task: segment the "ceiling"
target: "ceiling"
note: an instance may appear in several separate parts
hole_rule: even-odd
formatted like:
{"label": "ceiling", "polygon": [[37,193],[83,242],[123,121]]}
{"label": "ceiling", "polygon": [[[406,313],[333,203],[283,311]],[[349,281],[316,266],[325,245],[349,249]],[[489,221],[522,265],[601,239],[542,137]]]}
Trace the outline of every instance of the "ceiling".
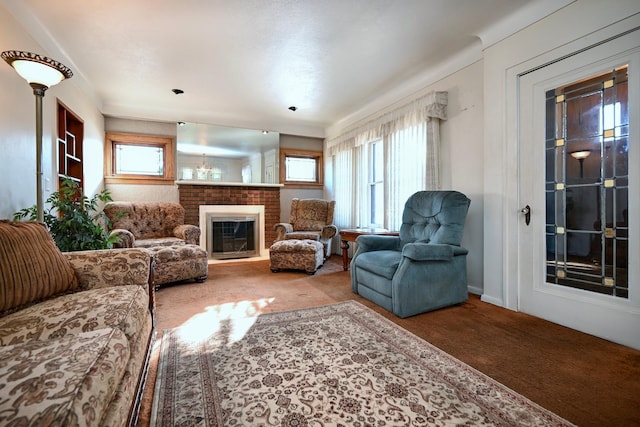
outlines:
{"label": "ceiling", "polygon": [[[103,115],[115,117],[217,124],[323,137],[328,126],[355,120],[379,107],[380,100],[395,102],[434,82],[434,69],[440,78],[454,58],[466,58],[469,63],[480,58],[482,49],[545,16],[570,2],[553,0],[138,0],[64,0],[0,0],[51,57],[70,67],[75,73],[73,82],[94,98]],[[174,95],[173,88],[184,90],[184,94]],[[21,50],[20,45],[8,48]]]}

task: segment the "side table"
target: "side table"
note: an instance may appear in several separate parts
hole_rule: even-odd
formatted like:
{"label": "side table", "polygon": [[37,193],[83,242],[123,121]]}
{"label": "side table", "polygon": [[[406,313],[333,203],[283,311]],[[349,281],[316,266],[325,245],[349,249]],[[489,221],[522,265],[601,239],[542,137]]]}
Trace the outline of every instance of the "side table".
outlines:
{"label": "side table", "polygon": [[395,236],[399,236],[399,232],[386,230],[381,228],[357,228],[355,229],[344,229],[339,231],[341,238],[341,244],[343,263],[343,270],[347,271],[349,267],[349,260],[348,256],[349,242],[355,242],[357,237],[361,235],[376,235]]}

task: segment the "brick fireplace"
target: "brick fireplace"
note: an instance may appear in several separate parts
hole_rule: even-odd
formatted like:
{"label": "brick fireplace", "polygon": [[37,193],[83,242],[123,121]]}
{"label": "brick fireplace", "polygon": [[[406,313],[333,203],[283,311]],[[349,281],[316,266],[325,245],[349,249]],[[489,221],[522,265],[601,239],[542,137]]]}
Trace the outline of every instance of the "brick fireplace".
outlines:
{"label": "brick fireplace", "polygon": [[185,223],[199,226],[199,205],[263,205],[265,213],[264,236],[265,247],[270,247],[275,237],[273,226],[280,221],[280,185],[260,185],[256,186],[238,185],[219,185],[207,183],[188,184],[178,183],[179,193],[179,200],[185,211]]}

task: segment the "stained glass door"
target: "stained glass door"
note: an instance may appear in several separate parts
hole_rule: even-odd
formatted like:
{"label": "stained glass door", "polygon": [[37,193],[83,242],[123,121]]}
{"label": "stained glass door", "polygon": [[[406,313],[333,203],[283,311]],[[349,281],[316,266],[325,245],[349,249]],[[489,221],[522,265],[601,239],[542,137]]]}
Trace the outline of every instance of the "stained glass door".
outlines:
{"label": "stained glass door", "polygon": [[640,46],[637,34],[629,34],[520,75],[518,82],[518,202],[527,214],[514,212],[518,217],[518,310],[591,334],[640,349],[640,259],[639,231],[640,193],[640,133],[637,125],[640,121]]}

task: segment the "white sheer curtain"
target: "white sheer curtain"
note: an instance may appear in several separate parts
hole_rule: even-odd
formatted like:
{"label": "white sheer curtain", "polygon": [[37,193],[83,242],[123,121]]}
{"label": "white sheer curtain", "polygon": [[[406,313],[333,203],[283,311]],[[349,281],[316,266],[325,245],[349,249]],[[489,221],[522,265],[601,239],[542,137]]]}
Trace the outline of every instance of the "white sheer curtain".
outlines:
{"label": "white sheer curtain", "polygon": [[447,92],[432,92],[420,98],[353,128],[340,136],[327,140],[325,147],[325,159],[331,166],[328,171],[333,175],[329,181],[329,194],[336,202],[335,223],[340,228],[368,227],[370,222],[370,206],[368,182],[369,172],[369,142],[382,139],[384,146],[384,187],[385,199],[384,228],[399,230],[405,201],[413,193],[420,190],[439,188],[439,148],[440,140],[439,123],[446,118]]}
{"label": "white sheer curtain", "polygon": [[427,135],[427,124],[423,123],[393,132],[385,138],[385,156],[386,164],[384,184],[387,203],[385,213],[385,228],[398,230],[402,222],[402,216],[404,204],[410,195],[419,190],[429,188],[426,181]]}

